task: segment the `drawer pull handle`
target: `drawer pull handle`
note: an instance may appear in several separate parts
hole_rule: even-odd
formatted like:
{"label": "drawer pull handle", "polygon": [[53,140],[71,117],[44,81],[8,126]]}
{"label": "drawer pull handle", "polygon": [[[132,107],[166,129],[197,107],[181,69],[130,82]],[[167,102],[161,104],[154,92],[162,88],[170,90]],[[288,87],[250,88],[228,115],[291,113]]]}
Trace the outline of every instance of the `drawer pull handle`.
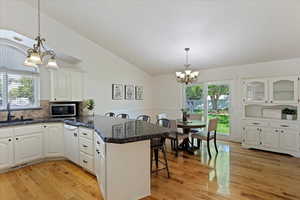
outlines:
{"label": "drawer pull handle", "polygon": [[85,160],[83,160],[84,163],[89,163]]}
{"label": "drawer pull handle", "polygon": [[279,125],[282,127],[290,127],[287,125]]}
{"label": "drawer pull handle", "polygon": [[87,134],[88,133],[84,133],[82,134],[86,136]]}
{"label": "drawer pull handle", "polygon": [[97,141],[97,144],[100,145],[100,143],[101,142]]}
{"label": "drawer pull handle", "polygon": [[84,149],[85,148],[89,147],[87,145],[83,145]]}
{"label": "drawer pull handle", "polygon": [[77,133],[74,133],[74,136],[77,137]]}
{"label": "drawer pull handle", "polygon": [[261,123],[253,122],[255,123],[251,123],[254,125],[259,125]]}

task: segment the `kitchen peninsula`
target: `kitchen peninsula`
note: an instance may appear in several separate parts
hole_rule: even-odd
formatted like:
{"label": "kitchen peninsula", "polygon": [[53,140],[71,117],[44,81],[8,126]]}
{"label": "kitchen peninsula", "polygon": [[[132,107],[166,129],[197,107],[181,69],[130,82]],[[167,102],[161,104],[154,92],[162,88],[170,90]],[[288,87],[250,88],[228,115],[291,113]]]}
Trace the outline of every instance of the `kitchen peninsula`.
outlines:
{"label": "kitchen peninsula", "polygon": [[38,119],[23,121],[17,121],[0,123],[0,140],[7,145],[6,150],[0,163],[0,169],[5,170],[10,170],[14,167],[19,167],[25,165],[29,165],[37,161],[43,161],[59,157],[69,160],[96,175],[104,199],[109,200],[130,200],[139,199],[150,195],[151,182],[150,165],[150,139],[168,134],[170,130],[153,124],[142,121],[113,118],[109,118],[97,115],[92,117],[81,117],[74,119]]}

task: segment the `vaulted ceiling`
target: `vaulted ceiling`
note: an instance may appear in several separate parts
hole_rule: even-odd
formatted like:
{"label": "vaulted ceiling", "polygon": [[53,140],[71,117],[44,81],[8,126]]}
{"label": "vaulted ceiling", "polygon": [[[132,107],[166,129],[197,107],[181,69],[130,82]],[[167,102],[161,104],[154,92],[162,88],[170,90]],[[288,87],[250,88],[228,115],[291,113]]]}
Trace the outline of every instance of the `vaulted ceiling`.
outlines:
{"label": "vaulted ceiling", "polygon": [[[300,0],[294,0],[162,0],[54,0],[48,1],[42,0],[42,10],[48,15],[124,59],[151,74],[156,74],[172,72],[183,68],[184,60],[184,47],[191,47],[191,61],[193,68],[206,68],[228,66],[300,57]],[[32,5],[36,5],[36,0],[22,0]]]}

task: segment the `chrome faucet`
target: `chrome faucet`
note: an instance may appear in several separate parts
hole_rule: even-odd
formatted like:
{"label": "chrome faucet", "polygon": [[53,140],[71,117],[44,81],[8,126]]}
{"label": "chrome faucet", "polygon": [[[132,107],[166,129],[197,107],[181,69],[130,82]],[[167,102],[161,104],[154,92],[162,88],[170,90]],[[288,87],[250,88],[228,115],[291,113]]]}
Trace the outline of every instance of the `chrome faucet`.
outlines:
{"label": "chrome faucet", "polygon": [[14,117],[11,113],[10,104],[9,102],[7,105],[7,113],[8,111],[7,117],[7,121],[11,121],[15,116]]}

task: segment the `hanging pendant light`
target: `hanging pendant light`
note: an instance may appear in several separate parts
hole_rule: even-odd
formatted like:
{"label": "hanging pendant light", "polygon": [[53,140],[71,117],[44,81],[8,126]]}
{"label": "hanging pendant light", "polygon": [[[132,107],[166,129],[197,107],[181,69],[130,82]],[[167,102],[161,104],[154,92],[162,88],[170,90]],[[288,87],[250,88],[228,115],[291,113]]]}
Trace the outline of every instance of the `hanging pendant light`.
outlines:
{"label": "hanging pendant light", "polygon": [[50,57],[49,61],[48,59],[47,67],[55,69],[57,69],[59,68],[56,61],[56,54],[53,50],[49,49],[46,48],[44,44],[46,40],[45,39],[41,37],[41,26],[40,19],[41,21],[40,10],[40,0],[38,0],[38,35],[35,39],[36,43],[32,46],[34,47],[27,50],[27,57],[24,62],[24,65],[27,66],[32,67],[36,67],[43,64],[46,57]]}
{"label": "hanging pendant light", "polygon": [[188,84],[191,83],[195,82],[198,79],[199,73],[198,71],[192,71],[190,68],[191,65],[189,63],[189,54],[190,48],[185,48],[186,54],[186,59],[185,70],[182,72],[176,72],[176,74],[177,82],[182,83]]}

